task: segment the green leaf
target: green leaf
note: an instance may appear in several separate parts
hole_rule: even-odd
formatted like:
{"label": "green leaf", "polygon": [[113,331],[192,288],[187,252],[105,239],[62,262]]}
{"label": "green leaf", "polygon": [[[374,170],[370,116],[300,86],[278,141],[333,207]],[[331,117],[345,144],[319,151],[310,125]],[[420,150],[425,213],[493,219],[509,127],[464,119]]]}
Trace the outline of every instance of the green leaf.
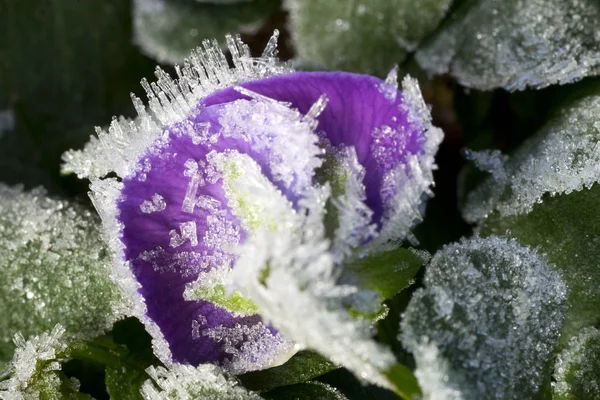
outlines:
{"label": "green leaf", "polygon": [[592,327],[584,329],[575,337],[570,342],[568,347],[558,355],[555,367],[553,387],[553,400],[559,400],[582,399],[595,399],[600,398],[600,331],[595,328]]}
{"label": "green leaf", "polygon": [[255,0],[214,4],[184,0],[134,0],[134,37],[136,43],[144,53],[162,62],[169,63],[180,63],[188,56],[191,50],[202,44],[204,40],[215,38],[222,41],[226,33],[249,32],[257,30],[268,17],[280,8],[281,0]]}
{"label": "green leaf", "polygon": [[520,0],[465,0],[416,54],[417,60],[424,69],[434,74],[450,74],[465,86],[485,90],[501,87],[510,90],[521,90],[527,87],[541,88],[554,84],[564,84],[600,73],[600,37],[597,33],[597,25],[600,18],[600,4],[595,0],[552,0],[542,1]]}
{"label": "green leaf", "polygon": [[600,144],[600,95],[597,81],[585,82],[583,92],[568,90],[573,97],[558,107],[553,117],[531,138],[525,142],[500,166],[497,157],[479,153],[475,155],[477,163],[489,169],[494,174],[468,195],[464,213],[466,218],[472,222],[479,222],[482,235],[496,234],[503,235],[508,231],[524,245],[540,248],[560,272],[568,288],[568,309],[560,340],[563,346],[584,327],[599,323],[600,295],[597,289],[597,283],[600,278],[597,263],[600,238],[600,207],[598,182],[600,174],[600,154],[597,149]]}
{"label": "green leaf", "polygon": [[426,397],[480,399],[495,398],[544,399],[549,386],[553,357],[566,309],[566,287],[559,274],[552,270],[544,256],[529,248],[523,247],[515,240],[492,236],[485,239],[475,238],[446,246],[434,256],[427,268],[423,287],[416,291],[405,313],[401,326],[401,341],[414,354],[417,367],[415,373]]}
{"label": "green leaf", "polygon": [[503,234],[508,231],[523,244],[539,248],[541,252],[546,253],[549,260],[561,274],[568,288],[568,307],[560,341],[563,346],[584,327],[600,324],[600,293],[597,286],[600,281],[600,270],[597,263],[600,257],[600,186],[596,183],[590,190],[586,189],[568,194],[564,194],[553,197],[546,195],[542,198],[542,203],[534,206],[532,211],[525,215],[502,217],[496,212],[482,223],[481,230],[482,235]]}
{"label": "green leaf", "polygon": [[347,397],[342,394],[341,392],[329,385],[319,382],[308,382],[294,385],[281,387],[263,394],[263,398],[270,400],[287,400],[291,399],[322,400],[347,400]]}
{"label": "green leaf", "polygon": [[120,290],[112,281],[107,267],[112,264],[112,258],[101,237],[99,222],[95,216],[83,208],[65,201],[50,199],[42,189],[24,192],[0,184],[0,283],[0,316],[0,359],[8,359],[14,348],[12,337],[16,331],[28,336],[50,330],[58,323],[63,324],[69,334],[82,338],[91,338],[99,335],[110,329],[115,321],[121,317],[125,307]]}
{"label": "green leaf", "polygon": [[418,399],[422,398],[422,393],[418,382],[412,371],[406,367],[400,364],[395,364],[385,373],[391,383],[394,385],[395,391],[402,399],[407,400]]}
{"label": "green leaf", "polygon": [[355,257],[346,262],[342,279],[354,281],[361,288],[372,290],[378,293],[382,301],[393,298],[392,297],[413,283],[414,277],[424,263],[428,261],[428,255],[411,249],[399,248],[396,249],[367,255],[363,257]]}
{"label": "green leaf", "polygon": [[267,391],[282,386],[286,386],[305,382],[338,368],[337,366],[321,356],[311,351],[301,351],[296,354],[283,365],[260,371],[255,371],[246,373],[238,377],[244,386],[250,390]]}
{"label": "green leaf", "polygon": [[357,2],[349,2],[345,0],[291,0],[284,3],[290,13],[290,28],[298,58],[321,65],[333,70],[344,70],[375,74],[383,77],[398,63],[404,59],[408,51],[414,50],[421,40],[435,28],[449,8],[451,0],[376,0]]}
{"label": "green leaf", "polygon": [[[160,365],[159,361],[155,358],[149,345],[148,334],[144,332],[140,341],[147,345],[140,347],[136,345],[132,348],[117,343],[110,337],[99,338],[93,341],[76,341],[69,346],[68,355],[73,359],[94,363],[105,368],[105,379],[106,389],[111,398],[129,400],[142,400],[140,389],[145,381],[149,379],[146,369],[153,365]],[[132,326],[130,322],[124,322],[124,326]]]}

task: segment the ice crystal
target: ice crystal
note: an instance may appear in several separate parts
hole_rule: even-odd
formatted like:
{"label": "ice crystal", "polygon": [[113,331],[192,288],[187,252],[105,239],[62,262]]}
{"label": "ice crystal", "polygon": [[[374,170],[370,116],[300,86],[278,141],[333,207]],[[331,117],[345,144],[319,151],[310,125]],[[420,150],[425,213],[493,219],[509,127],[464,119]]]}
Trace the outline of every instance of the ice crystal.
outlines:
{"label": "ice crystal", "polygon": [[544,194],[554,195],[582,190],[600,181],[600,95],[591,95],[566,106],[535,135],[524,143],[511,157],[501,156],[496,152],[475,153],[471,156],[481,168],[492,173],[490,178],[468,195],[463,213],[466,220],[473,223],[496,211],[502,216],[526,214],[531,211],[534,205],[540,202]]}
{"label": "ice crystal", "polygon": [[582,330],[579,335],[571,339],[568,348],[564,349],[557,357],[554,374],[553,391],[553,399],[560,400],[575,399],[591,399],[600,398],[600,331],[593,327],[589,327]]}
{"label": "ice crystal", "polygon": [[416,54],[416,59],[425,70],[437,74],[449,73],[465,86],[486,90],[502,87],[511,90],[522,90],[529,86],[539,88],[555,84],[569,83],[600,72],[600,36],[597,31],[597,22],[600,17],[600,10],[595,0],[475,0],[463,2],[437,32]]}
{"label": "ice crystal", "polygon": [[0,279],[3,283],[0,288],[0,313],[2,320],[0,331],[0,359],[8,357],[12,351],[11,336],[18,331],[26,335],[36,334],[52,328],[57,323],[62,323],[69,333],[81,337],[92,337],[102,333],[111,327],[113,322],[121,316],[125,309],[121,295],[109,276],[110,254],[100,237],[100,224],[89,211],[63,201],[48,198],[42,189],[25,192],[18,188],[11,188],[0,184]]}
{"label": "ice crystal", "polygon": [[161,367],[151,367],[147,369],[147,373],[152,378],[143,383],[141,390],[142,397],[146,400],[197,400],[201,399],[226,400],[256,400],[263,399],[259,395],[245,389],[232,377],[216,365],[202,364],[196,367],[180,364],[175,364],[168,369]]}
{"label": "ice crystal", "polygon": [[[14,339],[16,347],[13,358],[9,363],[5,371],[0,374],[0,399],[7,400],[33,400],[43,398],[60,399],[65,390],[64,383],[57,372],[61,369],[60,361],[64,356],[67,349],[66,341],[63,337],[66,330],[59,324],[53,328],[51,332],[33,336],[26,340],[21,333],[15,334]],[[70,391],[75,391],[76,387],[71,387]]]}
{"label": "ice crystal", "polygon": [[522,247],[514,240],[493,236],[486,239],[476,238],[447,246],[434,256],[427,270],[424,281],[425,287],[416,292],[408,307],[403,320],[401,336],[404,344],[414,353],[417,364],[416,374],[425,393],[431,398],[442,398],[441,393],[455,399],[478,399],[533,398],[543,390],[551,367],[552,353],[557,342],[565,311],[566,288],[559,275],[548,266],[545,257],[528,248]]}
{"label": "ice crystal", "polygon": [[[142,156],[164,136],[163,127],[185,120],[201,99],[218,90],[242,82],[259,79],[292,71],[287,65],[279,62],[272,53],[275,49],[267,51],[261,59],[251,58],[248,46],[243,43],[239,36],[235,37],[227,35],[227,41],[235,68],[229,68],[224,55],[219,49],[216,41],[204,41],[204,47],[193,50],[181,67],[177,66],[176,71],[178,79],[173,81],[160,67],[156,71],[157,82],[149,84],[145,79],[142,83],[149,101],[148,109],[139,98],[131,96],[139,117],[134,122],[121,118],[114,118],[107,132],[97,127],[97,138],[92,136],[83,151],[68,151],[63,157],[64,162],[62,170],[66,173],[74,172],[81,178],[102,177],[114,170],[122,178],[140,170]],[[277,30],[274,34],[275,41],[278,36]]]}
{"label": "ice crystal", "polygon": [[290,28],[297,54],[300,59],[310,61],[334,70],[347,70],[384,75],[397,63],[403,60],[407,52],[414,50],[422,39],[433,30],[445,14],[451,4],[451,0],[429,0],[409,1],[377,0],[349,2],[344,0],[286,0],[283,5],[290,11]]}

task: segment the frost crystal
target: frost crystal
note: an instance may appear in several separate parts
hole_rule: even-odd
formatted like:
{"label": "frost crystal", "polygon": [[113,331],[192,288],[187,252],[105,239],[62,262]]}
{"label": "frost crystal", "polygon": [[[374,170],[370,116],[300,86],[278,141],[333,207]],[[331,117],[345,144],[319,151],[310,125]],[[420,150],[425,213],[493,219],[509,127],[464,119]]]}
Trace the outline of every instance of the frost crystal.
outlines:
{"label": "frost crystal", "polygon": [[544,389],[551,367],[552,353],[557,342],[565,311],[566,288],[558,274],[550,269],[544,257],[512,240],[492,236],[486,239],[476,238],[445,247],[433,257],[425,276],[424,287],[416,292],[404,315],[401,337],[408,349],[414,353],[417,364],[416,376],[428,398],[479,399],[533,398]]}
{"label": "frost crystal", "polygon": [[110,255],[100,237],[99,223],[89,211],[63,201],[47,198],[44,190],[36,189],[30,192],[23,192],[0,184],[0,296],[0,314],[2,318],[0,329],[0,359],[6,359],[12,352],[11,336],[18,330],[25,335],[36,334],[52,328],[58,322],[62,323],[70,334],[80,337],[94,337],[109,329],[126,309],[118,289],[109,278]]}
{"label": "frost crystal", "polygon": [[223,370],[216,366],[208,364],[203,364],[196,367],[180,364],[176,364],[168,369],[161,367],[150,367],[146,371],[151,378],[144,383],[141,389],[142,397],[146,400],[197,400],[201,399],[224,400],[256,400],[263,399],[258,394],[248,391],[239,384]]}
{"label": "frost crystal", "polygon": [[595,0],[475,0],[463,2],[437,32],[416,54],[416,59],[423,68],[431,73],[440,74],[449,73],[465,86],[486,90],[502,87],[509,90],[521,90],[529,86],[539,88],[558,83],[563,85],[600,72],[600,36],[597,31],[597,22],[600,18],[600,10]]}
{"label": "frost crystal", "polygon": [[346,70],[376,74],[384,76],[394,64],[403,60],[407,52],[415,49],[424,36],[434,29],[445,14],[451,4],[451,0],[403,0],[399,1],[387,0],[366,0],[351,2],[344,0],[287,0],[283,3],[290,13],[290,29],[298,57],[303,60],[310,61],[334,70]]}
{"label": "frost crystal", "polygon": [[534,136],[527,141],[509,158],[500,155],[496,152],[486,153],[476,153],[471,156],[481,168],[494,174],[468,196],[463,213],[466,221],[475,222],[486,217],[493,211],[498,211],[502,216],[526,214],[531,211],[534,205],[540,202],[543,195],[547,193],[554,195],[590,188],[595,182],[600,182],[600,96],[591,95],[565,107]]}
{"label": "frost crystal", "polygon": [[[163,127],[184,121],[202,98],[220,89],[242,82],[259,79],[292,71],[287,66],[271,56],[256,59],[251,57],[249,48],[237,37],[226,36],[229,50],[232,55],[235,68],[229,68],[227,60],[215,41],[204,40],[204,47],[195,49],[182,65],[175,67],[178,79],[174,80],[158,67],[156,71],[157,82],[149,84],[145,79],[142,83],[150,102],[147,109],[139,98],[131,96],[139,117],[134,122],[122,118],[113,120],[107,132],[97,127],[97,139],[93,135],[83,151],[69,151],[63,155],[63,173],[74,172],[81,178],[102,177],[112,171],[123,177],[128,176],[140,170],[142,156],[164,136]],[[279,36],[276,30],[274,37]]]}
{"label": "frost crystal", "polygon": [[[0,374],[0,399],[13,400],[33,400],[43,398],[62,398],[64,384],[57,372],[61,369],[60,361],[67,349],[67,345],[64,340],[65,329],[60,325],[56,325],[50,333],[43,333],[37,336],[32,336],[27,340],[18,332],[14,337],[16,347],[13,358],[9,363],[5,371]],[[75,392],[75,388],[69,388]]]}
{"label": "frost crystal", "polygon": [[600,330],[590,327],[582,330],[579,335],[571,339],[569,346],[558,355],[555,367],[553,387],[553,399],[559,400],[578,399],[593,399],[600,398]]}

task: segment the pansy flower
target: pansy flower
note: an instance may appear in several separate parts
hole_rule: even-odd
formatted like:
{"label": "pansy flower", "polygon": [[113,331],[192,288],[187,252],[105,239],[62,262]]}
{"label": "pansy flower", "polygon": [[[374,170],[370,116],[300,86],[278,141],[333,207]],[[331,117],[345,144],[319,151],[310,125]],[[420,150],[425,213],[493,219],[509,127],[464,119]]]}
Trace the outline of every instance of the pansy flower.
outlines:
{"label": "pansy flower", "polygon": [[149,98],[147,107],[135,96],[131,97],[139,116],[135,121],[115,118],[107,132],[99,129],[84,150],[65,154],[65,168],[91,180],[91,197],[103,221],[106,237],[114,252],[113,277],[132,300],[132,314],[142,320],[153,337],[156,355],[166,364],[218,363],[236,373],[264,368],[284,359],[293,349],[312,347],[366,379],[381,384],[378,373],[394,362],[391,352],[370,340],[371,322],[348,315],[346,304],[367,311],[374,306],[368,292],[340,279],[346,259],[380,252],[410,236],[410,229],[419,218],[422,201],[430,194],[434,156],[443,134],[432,123],[415,80],[405,78],[402,91],[398,90],[395,71],[384,81],[371,76],[339,72],[296,72],[276,59],[277,31],[260,58],[254,58],[239,38],[227,37],[233,69],[215,41],[194,51],[183,65],[176,68],[177,80],[158,69],[156,83],[141,82]]}

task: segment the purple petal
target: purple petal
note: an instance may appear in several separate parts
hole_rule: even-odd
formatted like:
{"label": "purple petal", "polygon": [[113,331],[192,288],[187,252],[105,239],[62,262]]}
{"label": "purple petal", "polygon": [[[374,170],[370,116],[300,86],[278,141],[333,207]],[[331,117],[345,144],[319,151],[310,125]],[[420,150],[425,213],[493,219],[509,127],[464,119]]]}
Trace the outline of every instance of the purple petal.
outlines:
{"label": "purple petal", "polygon": [[[408,110],[404,106],[402,93],[392,86],[373,76],[339,72],[296,72],[264,79],[248,82],[239,85],[255,92],[279,101],[289,102],[304,115],[321,95],[325,94],[329,101],[325,109],[318,118],[319,123],[318,130],[323,131],[334,146],[346,145],[355,146],[359,162],[365,167],[366,173],[364,180],[367,198],[367,205],[374,211],[373,222],[380,222],[384,209],[381,193],[384,176],[406,160],[408,156],[421,153],[425,139],[425,131],[416,124],[408,121]],[[201,101],[202,107],[229,102],[246,97],[233,88],[227,88],[211,95]]]}
{"label": "purple petal", "polygon": [[[270,148],[259,146],[251,140],[222,134],[228,127],[222,125],[222,114],[229,103],[248,98],[234,88],[226,88],[203,99],[189,118],[167,128],[142,159],[135,175],[124,178],[119,207],[119,221],[123,226],[121,239],[125,249],[124,255],[141,287],[139,291],[146,303],[148,317],[156,323],[169,345],[174,361],[196,364],[217,361],[227,364],[249,341],[259,343],[250,358],[260,367],[286,348],[286,343],[273,328],[265,327],[258,316],[240,316],[206,301],[186,301],[183,297],[186,285],[196,280],[200,273],[223,266],[233,267],[235,259],[228,247],[241,243],[247,234],[229,207],[221,181],[212,178],[207,162],[211,154],[233,149],[250,156],[260,166],[263,173],[294,203],[300,192],[295,185],[311,174],[314,168],[307,166],[307,171],[295,171],[293,183],[278,180],[272,166],[273,155]],[[318,130],[323,131],[333,146],[354,146],[360,163],[365,169],[366,204],[374,211],[373,221],[379,223],[389,207],[389,199],[396,194],[384,190],[385,179],[411,157],[424,152],[425,132],[418,122],[413,121],[402,94],[395,88],[374,77],[345,73],[293,73],[245,83],[239,86],[278,101],[288,102],[302,114],[306,114],[321,95],[325,94],[330,102],[318,118]],[[220,333],[224,328],[247,332],[234,343]],[[392,192],[401,190],[394,185]],[[239,132],[254,135],[258,132]]]}

